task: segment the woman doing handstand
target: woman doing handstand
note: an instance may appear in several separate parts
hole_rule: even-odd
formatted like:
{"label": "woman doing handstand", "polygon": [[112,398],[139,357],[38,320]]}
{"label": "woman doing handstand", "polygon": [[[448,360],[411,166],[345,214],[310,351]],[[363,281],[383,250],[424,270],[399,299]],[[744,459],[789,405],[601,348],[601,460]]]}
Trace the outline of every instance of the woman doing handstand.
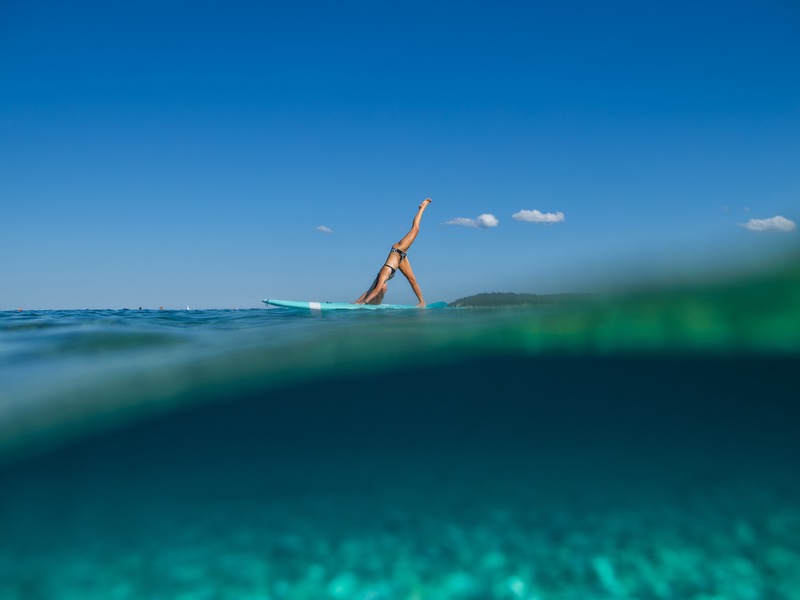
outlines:
{"label": "woman doing handstand", "polygon": [[432,201],[429,197],[421,203],[413,220],[411,229],[398,243],[393,245],[385,262],[369,289],[356,300],[354,304],[380,304],[387,289],[386,283],[393,278],[398,269],[407,279],[419,301],[418,307],[426,306],[423,296],[407,258],[407,252],[411,245],[418,235],[421,218],[424,211]]}

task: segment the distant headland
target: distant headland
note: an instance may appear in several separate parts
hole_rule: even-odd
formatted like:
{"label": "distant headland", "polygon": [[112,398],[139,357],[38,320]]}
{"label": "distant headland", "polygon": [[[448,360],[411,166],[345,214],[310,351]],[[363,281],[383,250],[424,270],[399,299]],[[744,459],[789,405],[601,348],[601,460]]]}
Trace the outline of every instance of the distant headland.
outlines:
{"label": "distant headland", "polygon": [[493,293],[482,293],[458,299],[448,305],[452,307],[476,307],[489,308],[529,306],[562,305],[568,303],[572,303],[590,298],[592,294],[576,293],[548,294],[535,294],[504,292],[495,292]]}

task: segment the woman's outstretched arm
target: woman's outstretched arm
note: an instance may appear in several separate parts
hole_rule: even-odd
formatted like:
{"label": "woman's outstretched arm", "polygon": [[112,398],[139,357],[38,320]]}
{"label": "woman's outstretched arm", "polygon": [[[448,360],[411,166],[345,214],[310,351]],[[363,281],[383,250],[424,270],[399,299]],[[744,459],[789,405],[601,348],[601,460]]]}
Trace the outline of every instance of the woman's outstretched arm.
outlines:
{"label": "woman's outstretched arm", "polygon": [[362,302],[355,302],[358,303],[364,303],[369,304],[382,291],[391,271],[390,267],[384,265],[379,272],[375,282],[369,291],[364,297]]}
{"label": "woman's outstretched arm", "polygon": [[365,298],[377,287],[378,280],[377,276],[372,284],[357,300],[352,303],[356,304],[360,304],[365,302]]}

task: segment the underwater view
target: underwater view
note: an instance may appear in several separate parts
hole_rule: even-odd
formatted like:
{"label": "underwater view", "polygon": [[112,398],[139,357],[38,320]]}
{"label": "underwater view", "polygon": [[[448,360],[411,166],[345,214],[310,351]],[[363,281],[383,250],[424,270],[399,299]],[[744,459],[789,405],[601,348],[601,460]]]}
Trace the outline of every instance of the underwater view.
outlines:
{"label": "underwater view", "polygon": [[199,311],[117,310],[22,311],[0,313],[0,599],[351,599],[568,600],[607,599],[788,600],[800,597],[800,267],[796,264],[757,277],[593,296],[563,304],[508,308],[323,313],[277,308]]}

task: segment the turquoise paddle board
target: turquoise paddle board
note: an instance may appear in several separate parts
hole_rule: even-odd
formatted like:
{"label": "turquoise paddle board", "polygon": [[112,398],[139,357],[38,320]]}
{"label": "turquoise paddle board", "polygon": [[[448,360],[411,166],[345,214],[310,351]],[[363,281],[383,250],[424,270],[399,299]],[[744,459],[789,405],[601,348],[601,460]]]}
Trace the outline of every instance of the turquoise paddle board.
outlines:
{"label": "turquoise paddle board", "polygon": [[[303,310],[329,311],[332,310],[418,310],[418,307],[411,305],[399,305],[385,304],[377,305],[357,304],[338,302],[323,302],[293,301],[269,299],[264,299],[263,302],[267,305],[278,307]],[[436,302],[425,306],[424,309],[432,309],[447,308],[447,302]]]}

